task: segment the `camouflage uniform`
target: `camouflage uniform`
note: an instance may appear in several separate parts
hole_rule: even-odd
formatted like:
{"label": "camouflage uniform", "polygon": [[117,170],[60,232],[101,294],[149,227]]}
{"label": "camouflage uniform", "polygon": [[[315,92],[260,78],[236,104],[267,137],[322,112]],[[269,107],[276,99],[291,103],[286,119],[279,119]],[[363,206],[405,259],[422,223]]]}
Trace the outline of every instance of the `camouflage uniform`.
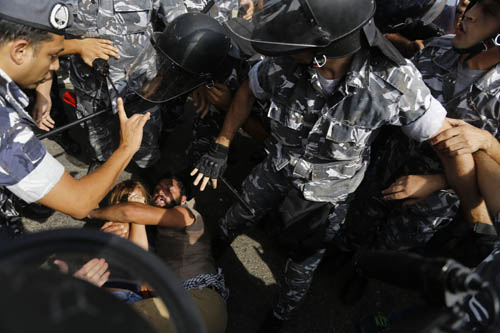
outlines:
{"label": "camouflage uniform", "polygon": [[[239,0],[216,0],[214,5],[208,13],[211,17],[215,18],[217,21],[222,22],[226,21],[236,16],[239,6]],[[206,7],[210,0],[184,0],[184,3],[189,11],[200,12]]]}
{"label": "camouflage uniform", "polygon": [[64,167],[47,152],[44,146],[35,136],[31,128],[37,126],[25,109],[29,103],[29,99],[21,89],[0,69],[0,119],[0,146],[0,225],[0,233],[5,234],[6,230],[9,236],[14,236],[23,230],[19,228],[19,216],[12,203],[10,192],[29,203],[37,201],[44,197],[60,180],[64,172]]}
{"label": "camouflage uniform", "polygon": [[[359,207],[348,220],[359,224],[359,229],[364,229],[363,235],[370,237],[377,235],[376,239],[368,241],[362,237],[354,242],[358,244],[372,242],[373,246],[396,250],[410,248],[424,245],[436,232],[454,219],[459,209],[459,198],[452,190],[442,190],[433,194],[420,203],[403,208],[399,202],[386,201],[381,198],[380,192],[400,176],[415,174],[429,174],[444,173],[437,156],[428,144],[420,144],[397,133],[392,135],[377,154],[370,170],[370,176],[360,191]],[[460,55],[452,49],[452,34],[430,41],[427,45],[413,60],[434,97],[444,105],[450,118],[461,119],[477,127],[488,131],[500,140],[499,124],[500,116],[500,65],[497,64],[465,89],[455,94],[455,86]],[[350,224],[346,227],[354,227]]]}
{"label": "camouflage uniform", "polygon": [[[334,238],[344,220],[348,197],[355,191],[363,178],[367,166],[371,143],[380,128],[389,124],[402,126],[407,134],[421,141],[436,133],[441,124],[429,122],[431,118],[444,120],[445,112],[433,99],[415,67],[410,63],[398,67],[374,51],[363,50],[355,54],[348,72],[331,94],[324,93],[317,72],[308,66],[298,65],[290,57],[267,58],[253,67],[250,73],[250,85],[255,97],[271,99],[267,115],[271,120],[271,137],[268,143],[269,156],[257,166],[243,184],[243,198],[254,210],[257,216],[251,217],[240,204],[233,205],[221,222],[221,230],[230,240],[247,228],[253,226],[265,214],[278,206],[291,188],[299,189],[307,201],[330,202],[334,206],[328,218],[330,225],[324,238]],[[299,305],[308,289],[314,272],[321,260],[323,249],[318,248],[317,252],[301,262],[288,261],[283,287],[275,314],[279,318],[288,319],[291,311]]]}
{"label": "camouflage uniform", "polygon": [[[133,96],[133,92],[127,91],[127,82],[125,74],[136,58],[150,43],[156,18],[161,19],[166,23],[171,21],[176,17],[187,11],[181,0],[108,0],[104,1],[82,0],[66,0],[67,4],[71,6],[74,19],[73,26],[66,32],[87,37],[97,37],[111,40],[119,51],[120,59],[110,58],[108,62],[110,66],[110,76],[120,95]],[[112,86],[106,82],[102,82],[82,60],[80,56],[73,56],[71,76],[77,95],[77,113],[80,118],[101,109],[110,107],[110,100],[114,104],[117,96]],[[162,112],[168,112],[163,105],[139,103],[134,103],[125,106],[128,114],[149,111],[152,117],[146,124],[144,130],[144,136],[141,147],[134,157],[135,162],[141,167],[149,167],[158,161],[159,155],[158,135],[161,131],[162,123]],[[118,121],[116,116],[112,116],[111,112],[87,122],[90,143],[96,154],[95,158],[102,162],[108,159],[118,144]],[[148,66],[155,60],[153,54],[151,58],[143,62],[144,66]]]}

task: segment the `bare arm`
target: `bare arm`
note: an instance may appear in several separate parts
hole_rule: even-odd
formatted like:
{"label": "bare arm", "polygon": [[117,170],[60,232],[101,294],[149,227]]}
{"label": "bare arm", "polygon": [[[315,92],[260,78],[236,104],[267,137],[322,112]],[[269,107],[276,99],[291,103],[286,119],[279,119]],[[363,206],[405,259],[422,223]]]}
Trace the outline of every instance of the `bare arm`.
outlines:
{"label": "bare arm", "polygon": [[130,202],[128,203],[123,203],[93,210],[89,213],[89,217],[104,220],[111,220],[117,222],[142,224],[143,225],[152,225],[172,227],[183,227],[191,225],[195,220],[193,215],[186,208],[179,206],[167,209],[156,207],[140,203]]}
{"label": "bare arm", "polygon": [[431,140],[436,149],[451,156],[474,153],[480,150],[485,152],[498,163],[500,164],[500,144],[496,138],[489,132],[469,124],[461,120],[453,119],[447,119],[452,127],[440,133]]}
{"label": "bare arm", "polygon": [[[492,224],[485,202],[481,196],[477,185],[475,164],[472,154],[468,153],[453,155],[448,154],[438,149],[437,153],[444,167],[447,181],[450,186],[459,196],[466,219],[471,223],[475,223],[479,222],[488,224]],[[430,141],[435,146],[440,134],[450,129],[451,125],[448,118],[443,124],[437,135],[433,137]]]}
{"label": "bare arm", "polygon": [[137,223],[131,223],[130,226],[129,237],[128,239],[137,245],[141,247],[147,251],[149,248],[148,240],[145,225],[135,224]]}
{"label": "bare arm", "polygon": [[236,93],[224,121],[222,129],[216,141],[218,143],[228,147],[237,131],[247,119],[251,111],[255,99],[249,85],[249,81],[247,79],[240,87]]}
{"label": "bare arm", "polygon": [[[216,143],[228,148],[237,131],[248,118],[254,102],[254,97],[249,85],[249,81],[247,79],[240,87],[236,93],[228,112],[226,115],[223,126],[216,141]],[[197,175],[193,183],[196,187],[201,182],[200,190],[203,191],[209,180],[210,176],[206,175],[197,168],[196,168],[191,171],[191,176]],[[217,188],[217,176],[211,179],[213,188]],[[226,159],[227,157],[227,151],[226,153]]]}
{"label": "bare arm", "polygon": [[144,115],[136,114],[127,119],[123,106],[123,102],[120,98],[118,101],[118,114],[120,121],[121,142],[119,147],[103,165],[90,174],[80,179],[75,179],[66,172],[52,190],[38,202],[59,211],[67,214],[79,219],[86,217],[91,210],[96,207],[108,192],[116,181],[118,177],[128,164],[132,157],[139,148],[142,138],[142,130],[144,125],[150,116],[148,113]]}

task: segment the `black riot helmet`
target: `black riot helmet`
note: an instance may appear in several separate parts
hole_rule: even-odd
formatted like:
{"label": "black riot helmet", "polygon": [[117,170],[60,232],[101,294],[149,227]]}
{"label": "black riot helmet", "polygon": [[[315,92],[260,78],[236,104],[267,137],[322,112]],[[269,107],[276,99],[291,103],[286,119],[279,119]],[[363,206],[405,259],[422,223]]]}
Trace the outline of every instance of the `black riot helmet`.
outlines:
{"label": "black riot helmet", "polygon": [[250,41],[254,49],[260,53],[271,56],[291,54],[306,50],[312,50],[316,53],[321,53],[332,58],[345,56],[353,53],[361,48],[363,37],[363,28],[372,18],[375,12],[375,0],[267,0],[261,7],[255,9],[251,22],[251,29],[235,31],[228,27],[237,37]]}
{"label": "black riot helmet", "polygon": [[[487,50],[494,47],[500,47],[500,31],[497,31],[496,33],[475,45],[468,48],[459,48],[453,47],[457,52],[463,54],[470,54],[469,59],[470,58],[479,53]],[[466,10],[465,9],[464,17],[469,10],[477,4],[483,0],[471,0]],[[496,2],[500,5],[500,0],[493,0]]]}
{"label": "black riot helmet", "polygon": [[255,10],[249,24],[239,26],[238,30],[226,23],[227,28],[236,38],[240,38],[250,43],[257,52],[271,56],[289,55],[307,50],[311,51],[316,55],[314,62],[319,68],[326,63],[326,58],[338,58],[350,55],[358,51],[364,46],[376,46],[390,59],[399,64],[405,63],[403,58],[376,28],[373,19],[376,7],[374,0],[269,0]]}
{"label": "black riot helmet", "polygon": [[175,18],[165,29],[162,33],[156,33],[150,46],[145,49],[134,62],[127,72],[129,87],[142,97],[150,102],[159,103],[170,101],[187,93],[204,84],[212,84],[217,73],[223,69],[231,44],[230,40],[221,24],[209,16],[201,13],[188,13]]}
{"label": "black riot helmet", "polygon": [[[418,21],[422,23],[422,25],[428,25],[438,18],[447,5],[448,0],[376,0],[377,6],[377,10],[375,14],[375,21],[379,30],[386,32],[394,32],[399,30],[406,26]],[[448,6],[454,8],[456,5],[456,0],[453,6]],[[454,14],[454,10],[450,11]]]}

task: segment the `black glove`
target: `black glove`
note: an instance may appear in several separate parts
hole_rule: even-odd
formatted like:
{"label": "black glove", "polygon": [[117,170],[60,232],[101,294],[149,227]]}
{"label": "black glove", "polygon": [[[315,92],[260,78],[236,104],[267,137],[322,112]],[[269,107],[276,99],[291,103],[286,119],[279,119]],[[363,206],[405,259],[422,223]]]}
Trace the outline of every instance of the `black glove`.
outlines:
{"label": "black glove", "polygon": [[216,143],[209,152],[203,155],[196,165],[198,172],[204,174],[204,176],[208,177],[212,179],[216,179],[222,175],[223,175],[227,165],[227,159],[229,148],[223,145]]}

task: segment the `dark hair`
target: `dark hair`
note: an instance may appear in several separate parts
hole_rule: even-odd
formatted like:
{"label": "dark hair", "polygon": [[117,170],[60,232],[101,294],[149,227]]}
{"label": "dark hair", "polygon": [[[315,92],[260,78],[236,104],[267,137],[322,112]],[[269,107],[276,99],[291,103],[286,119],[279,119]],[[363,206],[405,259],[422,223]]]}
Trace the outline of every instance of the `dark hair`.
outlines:
{"label": "dark hair", "polygon": [[184,184],[185,177],[180,176],[172,174],[172,173],[167,171],[160,177],[158,182],[159,182],[164,179],[175,179],[178,183],[179,188],[181,196],[185,195],[189,201],[190,198],[191,200],[192,195],[190,191],[188,193],[188,190]]}
{"label": "dark hair", "polygon": [[16,23],[0,18],[0,45],[16,40],[21,39],[28,41],[32,47],[34,47],[41,42],[46,41],[52,40],[52,37],[49,32],[39,29],[27,26],[22,24]]}

